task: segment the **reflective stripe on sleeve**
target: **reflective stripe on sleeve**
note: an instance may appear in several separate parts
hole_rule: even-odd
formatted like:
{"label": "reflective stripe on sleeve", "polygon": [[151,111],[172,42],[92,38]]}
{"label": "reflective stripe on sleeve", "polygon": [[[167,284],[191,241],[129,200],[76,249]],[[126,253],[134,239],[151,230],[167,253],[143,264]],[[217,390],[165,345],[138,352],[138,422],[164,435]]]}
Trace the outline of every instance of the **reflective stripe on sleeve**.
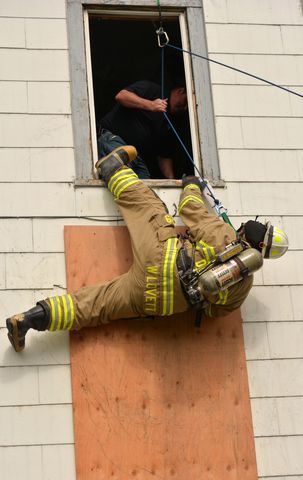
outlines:
{"label": "reflective stripe on sleeve", "polygon": [[176,259],[177,253],[177,248],[178,238],[169,238],[166,243],[166,250],[164,259],[163,272],[163,285],[162,300],[163,304],[162,309],[162,315],[170,315],[173,313],[174,299],[174,267]]}
{"label": "reflective stripe on sleeve", "polygon": [[199,250],[203,252],[206,259],[208,264],[209,263],[217,258],[216,257],[215,248],[208,244],[202,240],[200,240],[196,245],[196,250]]}
{"label": "reflective stripe on sleeve", "polygon": [[227,289],[223,291],[219,291],[218,295],[219,297],[216,303],[216,305],[225,305],[228,297],[228,289]]}

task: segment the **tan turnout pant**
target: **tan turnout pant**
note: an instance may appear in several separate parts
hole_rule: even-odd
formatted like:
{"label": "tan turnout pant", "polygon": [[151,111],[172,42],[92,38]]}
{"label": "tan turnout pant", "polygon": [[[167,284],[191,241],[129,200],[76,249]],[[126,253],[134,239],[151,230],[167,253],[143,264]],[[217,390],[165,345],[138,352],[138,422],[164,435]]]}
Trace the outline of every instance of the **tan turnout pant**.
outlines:
{"label": "tan turnout pant", "polygon": [[181,289],[176,268],[176,259],[179,243],[173,219],[168,213],[165,206],[155,193],[142,182],[132,170],[127,167],[123,167],[112,175],[108,187],[120,209],[130,234],[134,263],[128,272],[111,281],[83,288],[70,294],[54,297],[47,299],[51,309],[51,317],[50,330],[70,329],[77,330],[83,327],[94,326],[110,322],[117,319],[142,316],[169,315],[178,311],[186,311],[188,306]]}

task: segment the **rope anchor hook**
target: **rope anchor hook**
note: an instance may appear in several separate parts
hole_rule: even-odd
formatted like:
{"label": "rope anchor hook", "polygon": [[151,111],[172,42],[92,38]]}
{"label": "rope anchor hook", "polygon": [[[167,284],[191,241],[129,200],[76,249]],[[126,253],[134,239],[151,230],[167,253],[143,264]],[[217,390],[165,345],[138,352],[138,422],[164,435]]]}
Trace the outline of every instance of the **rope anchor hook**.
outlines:
{"label": "rope anchor hook", "polygon": [[162,26],[158,28],[160,29],[155,30],[158,37],[158,46],[162,48],[168,44],[169,40],[169,39],[168,35],[166,31],[165,32]]}

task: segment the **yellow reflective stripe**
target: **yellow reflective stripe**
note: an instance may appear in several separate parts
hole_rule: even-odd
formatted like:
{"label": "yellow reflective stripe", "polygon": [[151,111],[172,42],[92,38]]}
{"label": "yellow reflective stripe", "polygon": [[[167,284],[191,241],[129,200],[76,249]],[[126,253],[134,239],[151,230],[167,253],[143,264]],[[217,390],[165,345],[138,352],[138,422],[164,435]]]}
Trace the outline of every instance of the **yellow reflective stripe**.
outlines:
{"label": "yellow reflective stripe", "polygon": [[126,175],[132,174],[136,174],[135,173],[132,169],[128,168],[122,168],[124,169],[120,169],[113,174],[110,178],[110,179],[108,183],[108,187],[111,188],[113,183],[114,183],[116,179],[122,177]]}
{"label": "yellow reflective stripe", "polygon": [[221,303],[222,293],[220,290],[218,293],[218,300],[216,301],[216,305]]}
{"label": "yellow reflective stripe", "polygon": [[125,181],[130,178],[137,178],[136,174],[135,173],[131,171],[133,173],[128,173],[123,171],[123,175],[121,175],[115,179],[111,185],[110,187],[108,184],[109,190],[110,188],[111,193],[115,195],[115,191],[119,186],[119,185]]}
{"label": "yellow reflective stripe", "polygon": [[196,249],[198,250],[202,250],[205,255],[209,261],[215,260],[216,258],[215,248],[209,245],[205,242],[202,240],[200,240],[196,245]]}
{"label": "yellow reflective stripe", "polygon": [[72,298],[70,294],[67,295],[67,296],[69,300],[70,305],[70,309],[71,313],[70,323],[68,327],[68,331],[69,330],[72,328],[74,321],[75,317],[74,306]]}
{"label": "yellow reflective stripe", "polygon": [[112,188],[111,191],[114,196],[117,196],[117,192],[119,191],[120,187],[124,185],[134,178],[134,175],[129,175],[126,177],[124,177],[117,180],[115,184]]}
{"label": "yellow reflective stripe", "polygon": [[200,192],[200,187],[198,185],[194,184],[189,184],[185,186],[183,190],[184,191],[189,188],[194,188],[199,190]]}
{"label": "yellow reflective stripe", "polygon": [[163,302],[162,315],[169,315],[173,313],[174,297],[174,267],[176,259],[177,253],[177,248],[178,238],[171,238],[167,240],[166,252],[165,253],[163,268],[163,296],[162,300]]}
{"label": "yellow reflective stripe", "polygon": [[53,298],[49,298],[49,300],[51,307],[51,323],[49,329],[51,331],[55,330],[54,329],[55,312],[55,310]]}
{"label": "yellow reflective stripe", "polygon": [[50,303],[51,309],[51,322],[49,330],[53,331],[58,330],[62,330],[71,329],[73,325],[75,316],[74,307],[73,301],[71,295],[66,295],[53,297],[48,299]]}
{"label": "yellow reflective stripe", "polygon": [[227,289],[223,292],[224,294],[224,299],[222,305],[225,305],[227,301],[229,291],[228,293],[228,289]]}
{"label": "yellow reflective stripe", "polygon": [[204,248],[202,249],[205,256],[206,260],[208,264],[211,262],[209,255],[208,250],[207,248]]}
{"label": "yellow reflective stripe", "polygon": [[212,315],[211,309],[212,305],[211,304],[207,304],[206,309],[205,307],[205,312],[207,316],[211,317]]}
{"label": "yellow reflective stripe", "polygon": [[216,255],[215,248],[211,246],[209,246],[210,258],[211,256],[213,261],[214,260],[216,259]]}
{"label": "yellow reflective stripe", "polygon": [[62,315],[62,310],[60,302],[60,297],[58,296],[56,296],[56,299],[58,311],[58,316],[57,321],[56,330],[60,330],[61,329]]}
{"label": "yellow reflective stripe", "polygon": [[216,305],[225,305],[227,300],[228,294],[228,289],[227,289],[223,291],[219,291],[218,295],[219,297],[219,298],[216,303]]}
{"label": "yellow reflective stripe", "polygon": [[203,200],[199,197],[194,195],[188,195],[180,202],[179,207],[179,212],[181,211],[188,202],[192,201],[195,203],[199,203],[203,205],[205,205],[204,204]]}
{"label": "yellow reflective stripe", "polygon": [[121,175],[121,173],[124,174],[124,172],[129,170],[131,169],[125,170],[126,169],[122,170],[119,170],[113,174],[110,178],[109,182],[108,183],[108,187],[110,188],[112,184],[115,180],[115,179]]}
{"label": "yellow reflective stripe", "polygon": [[66,298],[65,296],[62,296],[63,312],[63,319],[64,317],[63,325],[62,329],[65,330],[67,326],[68,318],[68,309],[67,305]]}
{"label": "yellow reflective stripe", "polygon": [[141,181],[138,178],[136,179],[131,181],[129,180],[126,184],[121,186],[119,189],[115,194],[116,198],[118,199],[123,191],[127,188],[136,183],[138,183]]}
{"label": "yellow reflective stripe", "polygon": [[167,277],[166,273],[168,261],[168,256],[170,245],[171,239],[168,239],[166,249],[164,260],[163,269],[163,296],[162,300],[163,304],[162,315],[165,315],[166,313],[167,297]]}
{"label": "yellow reflective stripe", "polygon": [[177,247],[178,239],[174,239],[173,251],[172,252],[170,268],[170,294],[169,311],[169,315],[173,314],[174,298],[174,267],[176,259],[177,253]]}

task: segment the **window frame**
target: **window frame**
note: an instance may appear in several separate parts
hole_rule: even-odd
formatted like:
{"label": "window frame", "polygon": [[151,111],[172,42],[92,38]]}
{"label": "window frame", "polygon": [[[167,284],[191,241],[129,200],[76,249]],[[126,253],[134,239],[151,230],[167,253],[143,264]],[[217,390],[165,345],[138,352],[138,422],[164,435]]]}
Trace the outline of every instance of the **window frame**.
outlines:
{"label": "window frame", "polygon": [[[132,0],[126,1],[109,0],[105,4],[98,0],[67,0],[67,15],[70,63],[72,115],[76,169],[75,186],[90,186],[103,184],[94,177],[94,160],[97,154],[97,146],[96,135],[91,133],[95,130],[95,118],[89,35],[89,14],[96,13],[120,15],[128,16],[132,15],[159,16],[154,1],[144,0]],[[208,62],[183,53],[183,57],[188,97],[190,126],[194,160],[199,170],[203,170],[203,175],[214,185],[221,185],[220,176],[210,78]],[[163,0],[161,3],[163,14],[178,17],[183,48],[204,56],[207,54],[203,12],[201,0],[191,0],[179,1]],[[180,186],[180,180],[172,180],[152,179],[144,181],[153,186]]]}

